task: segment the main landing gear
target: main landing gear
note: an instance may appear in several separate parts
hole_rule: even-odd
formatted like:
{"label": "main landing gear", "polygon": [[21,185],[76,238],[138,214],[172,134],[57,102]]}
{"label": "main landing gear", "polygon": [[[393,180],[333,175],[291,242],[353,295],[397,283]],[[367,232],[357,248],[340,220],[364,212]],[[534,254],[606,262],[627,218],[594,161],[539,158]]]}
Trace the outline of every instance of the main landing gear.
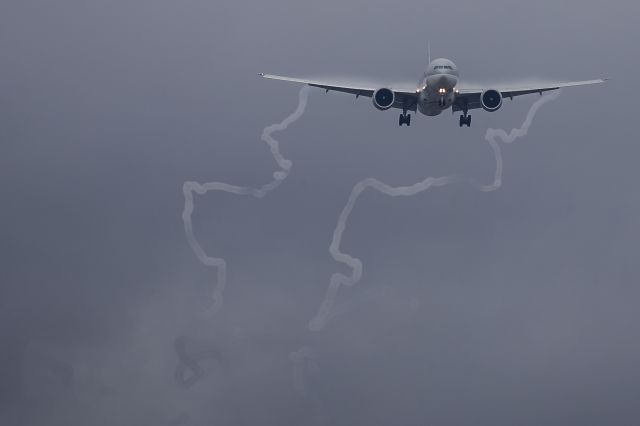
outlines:
{"label": "main landing gear", "polygon": [[470,127],[471,123],[471,115],[467,115],[466,111],[464,115],[460,115],[459,122],[459,126],[461,127],[465,125],[468,127]]}
{"label": "main landing gear", "polygon": [[405,112],[401,114],[400,113],[398,124],[399,122],[399,126],[401,126],[404,124],[406,124],[408,126],[410,126],[411,122],[411,115]]}

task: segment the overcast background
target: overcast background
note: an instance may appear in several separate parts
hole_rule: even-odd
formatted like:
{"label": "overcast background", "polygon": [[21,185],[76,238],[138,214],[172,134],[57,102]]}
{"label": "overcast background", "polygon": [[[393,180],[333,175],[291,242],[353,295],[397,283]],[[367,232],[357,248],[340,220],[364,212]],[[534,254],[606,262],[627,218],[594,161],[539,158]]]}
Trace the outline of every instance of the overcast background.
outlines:
{"label": "overcast background", "polygon": [[[375,0],[342,1],[66,0],[3,0],[0,7],[0,425],[638,425],[640,414],[639,240],[640,221],[638,118],[638,2],[387,1]],[[356,181],[372,176],[393,185],[410,184],[429,176],[456,174],[491,183],[496,163],[484,136],[487,127],[511,129],[520,125],[536,95],[506,102],[499,112],[473,111],[473,127],[459,129],[456,115],[414,116],[411,127],[397,127],[397,111],[377,112],[368,100],[313,89],[305,115],[285,132],[273,134],[294,166],[288,180],[264,199],[213,193],[196,197],[195,234],[209,254],[227,259],[229,279],[222,312],[206,320],[200,314],[209,302],[215,271],[200,264],[188,245],[181,220],[184,180],[258,186],[269,181],[276,166],[260,135],[263,128],[284,118],[297,107],[298,86],[258,78],[257,71],[298,76],[360,76],[379,81],[416,81],[425,66],[428,39],[434,55],[455,60],[463,79],[482,82],[531,78],[571,80],[611,77],[606,85],[570,89],[540,109],[527,136],[503,148],[505,164],[502,189],[485,194],[464,183],[433,189],[411,198],[393,199],[372,191],[363,194],[353,212],[341,247],[365,263],[362,282],[340,292],[341,312],[320,332],[310,332],[307,325],[318,309],[332,272],[350,272],[330,258],[328,246],[339,213]],[[305,391],[295,391],[290,353],[306,345],[315,355],[303,371]],[[191,373],[180,359],[180,350],[200,360],[201,377],[191,386],[179,382]]]}

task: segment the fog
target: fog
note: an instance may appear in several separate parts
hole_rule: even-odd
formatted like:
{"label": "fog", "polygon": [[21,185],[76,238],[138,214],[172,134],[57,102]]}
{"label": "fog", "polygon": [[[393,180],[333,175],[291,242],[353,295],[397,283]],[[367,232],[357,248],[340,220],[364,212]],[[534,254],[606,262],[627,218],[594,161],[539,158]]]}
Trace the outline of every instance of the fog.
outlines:
{"label": "fog", "polygon": [[[77,1],[8,0],[0,4],[0,259],[0,424],[71,425],[558,425],[638,424],[640,385],[639,277],[640,197],[634,93],[638,88],[637,3],[465,1],[435,5],[417,1],[233,2],[145,0]],[[458,128],[458,114],[413,117],[411,127],[397,127],[397,111],[377,111],[368,99],[311,88],[301,111],[300,85],[262,79],[259,72],[345,81],[416,84],[426,67],[428,42],[433,56],[451,58],[467,85],[611,78],[603,85],[566,88],[552,101],[534,94],[506,101],[497,113],[474,110],[471,128]],[[338,288],[324,319],[315,323],[335,273],[352,279],[353,267],[336,250],[360,262],[361,275]],[[373,179],[389,188],[429,183],[414,195],[395,197],[357,183]],[[335,233],[355,188],[358,192],[335,247]],[[274,140],[282,157],[273,156]]]}

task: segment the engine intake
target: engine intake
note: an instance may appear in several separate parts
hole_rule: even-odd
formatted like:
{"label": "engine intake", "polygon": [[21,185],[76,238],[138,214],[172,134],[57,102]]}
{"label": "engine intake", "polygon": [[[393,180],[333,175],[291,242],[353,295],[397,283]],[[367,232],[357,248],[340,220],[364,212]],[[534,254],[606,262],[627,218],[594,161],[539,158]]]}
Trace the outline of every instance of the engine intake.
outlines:
{"label": "engine intake", "polygon": [[386,110],[390,108],[395,101],[395,93],[391,90],[387,88],[381,88],[376,90],[373,94],[372,98],[373,104],[377,109],[382,110]]}
{"label": "engine intake", "polygon": [[503,101],[501,93],[497,90],[493,89],[488,89],[483,91],[480,98],[483,109],[490,112],[494,112],[498,110],[502,105],[502,101]]}

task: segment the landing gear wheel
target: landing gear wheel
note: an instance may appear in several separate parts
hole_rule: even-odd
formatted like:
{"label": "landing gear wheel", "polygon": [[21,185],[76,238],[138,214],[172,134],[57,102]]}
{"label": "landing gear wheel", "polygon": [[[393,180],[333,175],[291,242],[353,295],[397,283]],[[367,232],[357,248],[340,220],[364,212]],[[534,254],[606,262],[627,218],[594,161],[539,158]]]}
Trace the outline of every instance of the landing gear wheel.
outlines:
{"label": "landing gear wheel", "polygon": [[398,119],[399,126],[403,126],[401,125],[405,124],[408,126],[410,126],[411,120],[411,115],[409,114],[400,114],[399,117],[399,121]]}
{"label": "landing gear wheel", "polygon": [[471,115],[460,115],[459,120],[459,126],[461,127],[465,125],[468,127],[470,127],[471,123]]}

